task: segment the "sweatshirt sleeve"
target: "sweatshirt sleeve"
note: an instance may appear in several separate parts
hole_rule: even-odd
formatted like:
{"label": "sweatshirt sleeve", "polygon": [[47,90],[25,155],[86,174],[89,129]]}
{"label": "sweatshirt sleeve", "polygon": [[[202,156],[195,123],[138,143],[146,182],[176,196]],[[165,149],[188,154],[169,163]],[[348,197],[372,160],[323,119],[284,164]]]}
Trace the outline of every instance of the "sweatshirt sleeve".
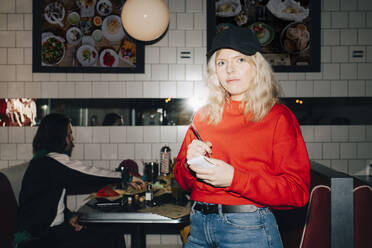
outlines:
{"label": "sweatshirt sleeve", "polygon": [[232,184],[226,190],[242,196],[260,204],[273,207],[274,208],[285,209],[304,206],[307,202],[309,197],[310,173],[310,164],[305,144],[297,121],[291,112],[280,116],[277,121],[273,136],[272,153],[272,159],[264,166],[260,163],[254,161],[249,163],[248,169],[243,171],[235,168]]}
{"label": "sweatshirt sleeve", "polygon": [[174,176],[177,181],[182,189],[186,191],[192,191],[194,188],[194,184],[196,180],[196,179],[192,174],[190,170],[185,166],[187,160],[186,158],[187,148],[188,146],[194,138],[190,128],[189,128],[185,136],[183,143],[179,152],[176,160],[176,164],[174,170]]}

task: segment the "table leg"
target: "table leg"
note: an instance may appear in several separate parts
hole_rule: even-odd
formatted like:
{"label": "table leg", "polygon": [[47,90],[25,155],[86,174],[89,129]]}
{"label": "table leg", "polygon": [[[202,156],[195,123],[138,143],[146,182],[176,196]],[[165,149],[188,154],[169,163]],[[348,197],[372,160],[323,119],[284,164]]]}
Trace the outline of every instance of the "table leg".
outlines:
{"label": "table leg", "polygon": [[132,232],[131,238],[131,248],[146,248],[146,235],[143,224],[137,224],[136,223],[134,232]]}

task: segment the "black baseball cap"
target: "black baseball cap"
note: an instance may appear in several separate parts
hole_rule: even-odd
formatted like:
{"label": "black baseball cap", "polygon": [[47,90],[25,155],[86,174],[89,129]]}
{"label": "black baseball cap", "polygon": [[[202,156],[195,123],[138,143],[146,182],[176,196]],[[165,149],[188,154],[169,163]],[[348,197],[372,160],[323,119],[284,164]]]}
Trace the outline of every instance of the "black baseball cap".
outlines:
{"label": "black baseball cap", "polygon": [[217,33],[212,42],[211,48],[207,53],[208,60],[213,54],[215,52],[220,49],[225,48],[229,48],[250,56],[261,50],[261,46],[256,36],[249,28],[245,27],[238,27],[233,25],[229,25],[222,31]]}

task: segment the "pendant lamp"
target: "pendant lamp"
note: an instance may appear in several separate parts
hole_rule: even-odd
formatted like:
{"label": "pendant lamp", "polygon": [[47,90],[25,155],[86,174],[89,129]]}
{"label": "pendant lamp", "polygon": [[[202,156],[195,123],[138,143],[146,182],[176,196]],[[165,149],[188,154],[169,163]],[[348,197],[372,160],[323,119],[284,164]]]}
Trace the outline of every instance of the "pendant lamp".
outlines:
{"label": "pendant lamp", "polygon": [[152,41],[160,37],[166,30],[168,26],[169,22],[169,12],[167,6],[163,0],[126,0],[122,8],[121,17],[122,23],[125,30],[131,37],[140,41]]}

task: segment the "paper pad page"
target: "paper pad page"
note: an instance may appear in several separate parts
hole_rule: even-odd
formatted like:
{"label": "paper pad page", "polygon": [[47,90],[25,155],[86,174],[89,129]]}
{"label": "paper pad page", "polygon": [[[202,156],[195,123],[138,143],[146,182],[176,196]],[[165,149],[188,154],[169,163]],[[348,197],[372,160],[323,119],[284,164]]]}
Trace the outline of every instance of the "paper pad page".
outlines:
{"label": "paper pad page", "polygon": [[188,164],[193,165],[195,165],[202,168],[210,168],[216,166],[206,157],[204,156],[201,156],[188,160]]}

